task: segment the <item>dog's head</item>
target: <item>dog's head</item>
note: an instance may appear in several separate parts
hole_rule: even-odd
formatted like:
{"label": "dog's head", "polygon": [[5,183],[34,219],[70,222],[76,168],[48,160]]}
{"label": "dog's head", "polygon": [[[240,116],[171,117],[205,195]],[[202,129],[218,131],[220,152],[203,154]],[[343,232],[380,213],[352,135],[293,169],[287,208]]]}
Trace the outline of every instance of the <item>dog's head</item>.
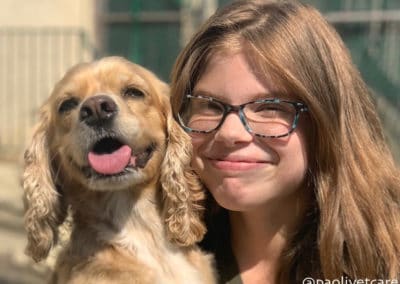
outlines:
{"label": "dog's head", "polygon": [[28,234],[27,252],[37,261],[46,257],[57,236],[57,227],[64,219],[66,212],[66,204],[62,201],[70,186],[79,187],[83,190],[100,191],[110,191],[137,188],[160,180],[164,198],[163,210],[167,231],[171,240],[181,245],[190,245],[201,238],[204,230],[199,218],[198,201],[203,198],[201,188],[190,169],[191,141],[173,120],[169,103],[169,88],[152,73],[144,68],[119,57],[109,57],[90,63],[81,64],[72,68],[56,85],[50,97],[42,106],[40,120],[34,132],[33,139],[25,154],[25,168],[23,179],[25,210],[25,224]]}

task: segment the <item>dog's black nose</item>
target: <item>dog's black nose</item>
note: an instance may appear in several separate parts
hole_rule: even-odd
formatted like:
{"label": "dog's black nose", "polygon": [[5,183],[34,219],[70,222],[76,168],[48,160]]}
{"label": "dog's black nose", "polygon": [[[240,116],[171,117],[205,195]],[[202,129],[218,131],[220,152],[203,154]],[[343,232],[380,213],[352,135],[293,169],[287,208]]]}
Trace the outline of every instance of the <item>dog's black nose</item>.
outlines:
{"label": "dog's black nose", "polygon": [[80,112],[80,120],[91,126],[101,125],[111,120],[115,116],[118,111],[118,108],[115,102],[109,96],[105,95],[97,95],[86,100],[81,107]]}

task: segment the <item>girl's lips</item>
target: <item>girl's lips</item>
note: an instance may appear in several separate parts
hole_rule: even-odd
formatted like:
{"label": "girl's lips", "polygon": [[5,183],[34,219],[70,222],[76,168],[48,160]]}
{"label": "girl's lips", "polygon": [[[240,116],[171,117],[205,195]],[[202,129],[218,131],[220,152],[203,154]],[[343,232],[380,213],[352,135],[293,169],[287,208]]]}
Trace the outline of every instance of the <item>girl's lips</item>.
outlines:
{"label": "girl's lips", "polygon": [[214,167],[219,170],[226,171],[243,171],[256,169],[264,166],[268,162],[260,161],[249,161],[233,160],[213,159],[209,159],[210,164]]}

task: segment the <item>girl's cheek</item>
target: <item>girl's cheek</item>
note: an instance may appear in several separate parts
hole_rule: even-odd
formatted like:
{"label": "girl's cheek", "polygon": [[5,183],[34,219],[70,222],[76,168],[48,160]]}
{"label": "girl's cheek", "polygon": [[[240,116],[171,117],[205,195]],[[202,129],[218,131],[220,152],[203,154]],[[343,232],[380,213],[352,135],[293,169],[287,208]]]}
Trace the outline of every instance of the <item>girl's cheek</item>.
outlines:
{"label": "girl's cheek", "polygon": [[195,151],[200,147],[206,142],[205,135],[202,135],[198,133],[194,133],[190,134],[192,142],[193,147]]}

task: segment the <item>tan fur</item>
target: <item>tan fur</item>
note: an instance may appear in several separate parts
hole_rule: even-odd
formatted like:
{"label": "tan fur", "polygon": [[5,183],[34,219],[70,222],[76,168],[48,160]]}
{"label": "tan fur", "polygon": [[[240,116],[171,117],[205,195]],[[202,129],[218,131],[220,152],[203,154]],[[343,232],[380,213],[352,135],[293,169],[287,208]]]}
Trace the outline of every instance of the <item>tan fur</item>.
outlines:
{"label": "tan fur", "polygon": [[[59,224],[63,223],[69,209],[72,213],[73,225],[69,243],[58,257],[51,283],[214,283],[210,257],[202,253],[194,244],[203,237],[205,229],[201,221],[203,189],[190,167],[191,147],[190,139],[173,120],[169,103],[169,87],[146,69],[118,57],[110,57],[86,64],[81,64],[71,69],[55,87],[52,94],[42,107],[40,121],[35,129],[31,143],[25,154],[25,170],[23,176],[25,215],[25,225],[28,235],[27,253],[36,261],[44,260],[57,242]],[[145,167],[137,169],[125,177],[100,178],[83,173],[88,168],[87,153],[104,131],[110,131],[133,149],[141,152],[148,144],[155,145],[152,154]],[[116,103],[118,112],[110,128],[102,131],[92,129],[79,120],[80,107],[90,98],[98,95],[106,96]],[[144,92],[144,98],[133,98],[122,94],[128,85]],[[61,112],[60,107],[64,101],[75,97],[77,105],[66,112]]]}

